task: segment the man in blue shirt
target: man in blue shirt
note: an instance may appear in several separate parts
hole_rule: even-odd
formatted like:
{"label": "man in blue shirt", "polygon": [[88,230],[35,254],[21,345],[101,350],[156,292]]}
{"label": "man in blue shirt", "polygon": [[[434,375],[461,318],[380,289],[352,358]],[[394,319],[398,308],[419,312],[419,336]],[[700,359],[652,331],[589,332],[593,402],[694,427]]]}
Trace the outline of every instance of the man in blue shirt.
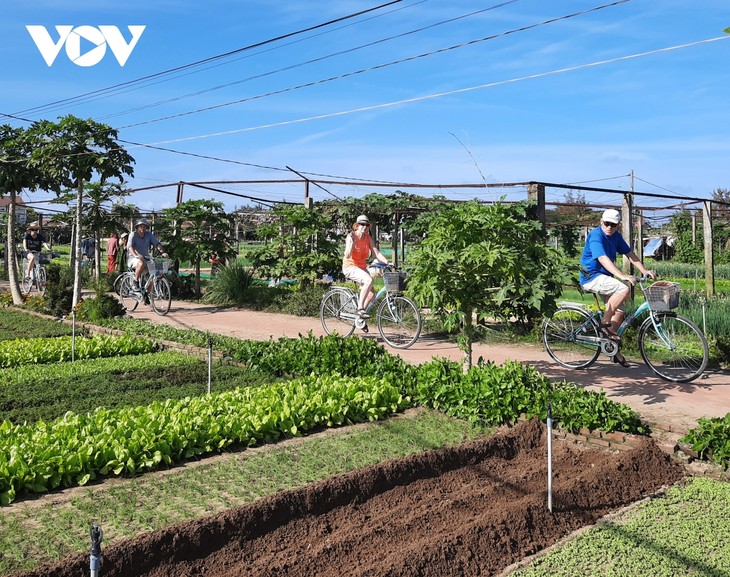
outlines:
{"label": "man in blue shirt", "polygon": [[[617,330],[623,320],[625,313],[623,305],[629,295],[629,289],[622,281],[628,281],[633,287],[637,281],[633,275],[624,274],[615,264],[617,254],[624,254],[641,273],[656,278],[655,273],[646,269],[637,256],[618,231],[621,215],[617,210],[609,209],[603,212],[600,225],[589,232],[581,258],[580,284],[585,291],[597,293],[603,298],[605,305],[602,327],[609,338],[618,342],[619,338]],[[620,353],[613,357],[613,361],[627,367],[625,359]]]}

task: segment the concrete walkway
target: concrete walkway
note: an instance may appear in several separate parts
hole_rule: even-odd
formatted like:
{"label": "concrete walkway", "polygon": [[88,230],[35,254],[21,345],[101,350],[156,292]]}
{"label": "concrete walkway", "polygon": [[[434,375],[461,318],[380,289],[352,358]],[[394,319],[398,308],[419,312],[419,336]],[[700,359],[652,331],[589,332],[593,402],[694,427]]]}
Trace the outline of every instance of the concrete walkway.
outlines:
{"label": "concrete walkway", "polygon": [[[640,361],[633,361],[631,368],[623,368],[602,357],[590,369],[579,371],[564,369],[556,364],[540,346],[506,344],[502,345],[475,345],[473,360],[480,357],[497,363],[512,360],[531,364],[551,379],[568,380],[592,390],[604,390],[609,398],[630,405],[654,428],[681,433],[696,426],[697,419],[704,417],[722,417],[730,412],[730,371],[709,371],[692,383],[686,384],[669,383],[658,378]],[[319,319],[236,309],[226,309],[213,306],[182,301],[173,301],[171,311],[164,317],[157,316],[149,307],[142,306],[130,316],[180,328],[194,328],[244,339],[265,340],[282,336],[294,337],[311,332],[315,335],[325,335]],[[410,349],[403,351],[388,349],[410,362],[419,364],[438,356],[460,361],[463,356],[454,343],[425,334]],[[358,332],[358,338],[380,339],[375,330],[366,335]]]}

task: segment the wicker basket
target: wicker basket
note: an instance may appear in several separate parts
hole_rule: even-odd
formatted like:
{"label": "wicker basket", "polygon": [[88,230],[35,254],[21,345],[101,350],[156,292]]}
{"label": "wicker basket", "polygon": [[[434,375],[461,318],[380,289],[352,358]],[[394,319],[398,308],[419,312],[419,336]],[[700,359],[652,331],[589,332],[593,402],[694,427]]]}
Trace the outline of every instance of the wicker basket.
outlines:
{"label": "wicker basket", "polygon": [[679,283],[664,281],[659,281],[644,289],[645,298],[653,310],[658,311],[665,311],[677,308],[679,304],[680,287]]}
{"label": "wicker basket", "polygon": [[154,261],[155,274],[160,275],[164,275],[168,270],[172,260],[166,259],[155,258]]}
{"label": "wicker basket", "polygon": [[383,273],[383,277],[385,286],[389,292],[402,292],[405,288],[405,279],[406,277],[405,273],[398,271],[387,271]]}

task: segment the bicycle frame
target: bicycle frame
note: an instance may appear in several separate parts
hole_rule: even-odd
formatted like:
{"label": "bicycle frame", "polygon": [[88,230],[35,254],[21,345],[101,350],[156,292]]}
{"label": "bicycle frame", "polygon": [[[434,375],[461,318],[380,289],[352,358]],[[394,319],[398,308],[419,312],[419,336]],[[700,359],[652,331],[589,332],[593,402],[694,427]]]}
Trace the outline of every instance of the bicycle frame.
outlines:
{"label": "bicycle frame", "polygon": [[[382,298],[388,294],[387,287],[382,287],[376,294],[365,311],[369,313]],[[345,312],[342,312],[340,315],[342,319],[354,322],[360,318],[357,314],[353,314]],[[348,292],[351,296],[351,298],[357,299],[357,293],[348,288],[342,287],[341,290]]]}
{"label": "bicycle frame", "polygon": [[[648,311],[649,316],[656,331],[666,346],[672,351],[676,348],[674,344],[662,329],[661,324],[657,322],[656,315],[649,302],[645,300],[636,310],[627,315],[617,330],[617,333],[620,337],[634,321],[644,313]],[[587,336],[580,337],[580,331],[589,324],[594,324],[597,328],[600,324],[603,312],[600,310],[591,315],[577,330],[575,337],[576,342],[582,342],[594,344],[600,344],[606,340],[604,336],[599,338]],[[644,292],[643,282],[639,280],[640,289]]]}

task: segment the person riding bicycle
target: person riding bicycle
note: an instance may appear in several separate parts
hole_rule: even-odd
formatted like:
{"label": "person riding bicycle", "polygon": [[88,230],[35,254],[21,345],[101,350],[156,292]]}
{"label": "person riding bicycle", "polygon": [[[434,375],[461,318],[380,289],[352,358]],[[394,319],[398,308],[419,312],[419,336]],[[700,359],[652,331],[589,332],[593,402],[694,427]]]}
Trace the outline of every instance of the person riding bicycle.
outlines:
{"label": "person riding bicycle", "polygon": [[23,256],[27,261],[27,266],[24,272],[24,278],[29,279],[32,271],[35,266],[37,255],[44,247],[48,250],[51,250],[44,236],[39,232],[40,228],[37,223],[31,223],[28,228],[23,240]]}
{"label": "person riding bicycle", "polygon": [[[617,331],[625,315],[624,303],[629,295],[629,288],[621,280],[628,281],[633,287],[637,282],[636,277],[622,272],[615,264],[617,254],[626,255],[631,263],[638,268],[641,274],[656,278],[656,273],[647,269],[623,238],[618,229],[621,218],[620,212],[614,209],[608,209],[603,212],[600,225],[588,233],[580,262],[580,283],[583,290],[600,295],[605,303],[605,308],[601,324],[605,336],[616,342],[621,341]],[[618,353],[613,357],[614,362],[628,366],[622,354]]]}
{"label": "person riding bicycle", "polygon": [[366,215],[359,215],[352,226],[353,230],[346,237],[342,271],[346,278],[360,285],[357,314],[361,318],[365,319],[369,317],[366,311],[375,295],[373,288],[373,279],[367,268],[367,261],[371,254],[380,262],[389,265],[388,260],[379,250],[369,232],[371,225]]}
{"label": "person riding bicycle", "polygon": [[166,258],[167,254],[163,246],[149,230],[147,219],[141,218],[134,225],[134,232],[129,235],[126,246],[128,253],[128,265],[130,269],[134,269],[135,279],[134,289],[140,290],[140,279],[146,265],[146,259],[149,255],[150,247],[156,247],[162,254]]}

